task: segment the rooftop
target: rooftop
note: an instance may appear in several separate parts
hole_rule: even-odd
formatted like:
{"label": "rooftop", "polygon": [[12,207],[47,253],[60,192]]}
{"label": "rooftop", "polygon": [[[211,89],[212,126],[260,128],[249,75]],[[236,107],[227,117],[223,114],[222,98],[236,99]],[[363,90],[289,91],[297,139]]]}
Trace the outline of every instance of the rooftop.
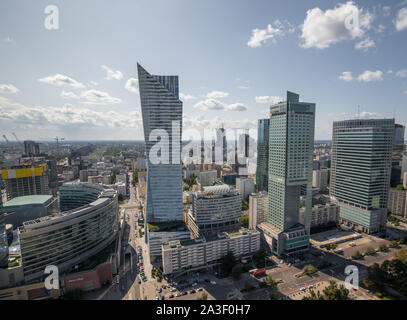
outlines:
{"label": "rooftop", "polygon": [[49,200],[53,198],[53,196],[51,195],[30,195],[26,196],[16,197],[10,200],[3,204],[4,208],[16,206],[33,205],[42,205],[49,201]]}

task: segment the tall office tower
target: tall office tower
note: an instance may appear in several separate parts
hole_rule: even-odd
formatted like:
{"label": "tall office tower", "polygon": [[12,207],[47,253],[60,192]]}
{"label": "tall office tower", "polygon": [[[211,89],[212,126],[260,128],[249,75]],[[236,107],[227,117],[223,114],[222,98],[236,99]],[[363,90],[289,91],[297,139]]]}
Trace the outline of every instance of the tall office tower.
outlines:
{"label": "tall office tower", "polygon": [[55,158],[50,158],[46,160],[48,176],[49,184],[49,189],[51,193],[55,196],[57,195],[58,189],[58,171],[57,162]]}
{"label": "tall office tower", "polygon": [[[263,230],[267,235],[266,240],[269,244],[272,252],[277,255],[293,256],[300,255],[309,248],[310,220],[312,205],[312,181],[315,111],[315,103],[299,102],[299,95],[287,91],[287,100],[270,107],[269,151],[268,212]],[[300,189],[305,185],[306,187],[305,216],[304,225],[299,224]]]}
{"label": "tall office tower", "polygon": [[249,134],[245,131],[244,133],[239,135],[238,142],[238,149],[236,150],[237,154],[237,164],[236,169],[239,176],[247,177],[248,175],[248,160],[250,156],[252,156],[250,148],[250,138]]}
{"label": "tall office tower", "polygon": [[258,129],[257,152],[257,160],[256,179],[257,191],[268,191],[268,173],[269,151],[269,133],[270,119],[259,119],[258,122]]}
{"label": "tall office tower", "polygon": [[[150,75],[141,65],[137,64],[138,68],[140,95],[143,123],[146,151],[148,162],[146,217],[148,221],[159,221],[182,220],[183,215],[182,192],[182,167],[180,153],[182,130],[182,103],[179,99],[178,84],[178,76],[162,76]],[[161,149],[161,159],[168,163],[159,163],[152,157],[156,156],[154,146],[158,143],[150,140],[150,135],[154,129],[156,131],[160,130],[166,133],[167,138],[161,137],[166,146]]]}
{"label": "tall office tower", "polygon": [[205,145],[203,137],[201,138],[200,153],[200,161],[201,167],[199,168],[203,169],[203,166],[205,162]]}
{"label": "tall office tower", "polygon": [[24,155],[30,157],[36,156],[40,155],[40,151],[39,144],[34,141],[27,140],[25,141],[24,142]]}
{"label": "tall office tower", "polygon": [[21,196],[32,195],[44,195],[49,194],[49,183],[47,167],[45,163],[33,165],[32,166],[26,165],[21,165],[13,167],[9,169],[2,169],[1,174],[6,186],[7,200],[11,200],[13,198]]}
{"label": "tall office tower", "polygon": [[402,183],[402,167],[403,157],[404,145],[405,127],[399,124],[395,124],[394,132],[393,147],[392,155],[391,172],[391,178],[390,183],[392,187],[396,187],[397,185]]}
{"label": "tall office tower", "polygon": [[211,152],[211,156],[212,160],[211,158],[212,161],[211,161],[213,165],[216,161],[216,143],[214,138],[212,139]]}
{"label": "tall office tower", "polygon": [[0,196],[0,268],[7,267],[8,265],[8,244],[5,225],[5,220],[3,212],[2,204],[2,200]]}
{"label": "tall office tower", "polygon": [[[139,87],[147,160],[147,197],[145,214],[148,225],[146,236],[149,246],[150,258],[153,263],[160,263],[162,244],[181,237],[189,238],[189,233],[183,221],[183,201],[181,151],[182,123],[182,103],[179,99],[178,82],[178,76],[162,76],[150,75],[141,65],[137,64],[138,70]],[[154,142],[151,136],[156,133],[161,135],[159,142]],[[158,145],[163,146],[158,150]],[[158,161],[160,157],[162,161]]]}
{"label": "tall office tower", "polygon": [[226,163],[227,161],[227,149],[226,132],[224,128],[222,127],[223,128],[218,128],[216,131],[216,135],[215,156],[215,161],[218,162]]}
{"label": "tall office tower", "polygon": [[331,184],[330,195],[340,203],[340,222],[351,228],[367,233],[372,233],[384,231],[386,226],[388,197],[389,190],[394,129],[394,119],[357,119],[333,122],[332,156],[331,171]]}

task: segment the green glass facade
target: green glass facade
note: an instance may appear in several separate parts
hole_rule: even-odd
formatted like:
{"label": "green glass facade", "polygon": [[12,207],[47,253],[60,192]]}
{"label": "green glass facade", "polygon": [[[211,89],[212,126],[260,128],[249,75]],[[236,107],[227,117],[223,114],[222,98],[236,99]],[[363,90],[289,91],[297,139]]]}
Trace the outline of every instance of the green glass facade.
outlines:
{"label": "green glass facade", "polygon": [[268,191],[268,174],[269,152],[269,133],[270,119],[258,119],[258,128],[257,151],[257,158],[256,179],[257,191]]}
{"label": "green glass facade", "polygon": [[367,233],[379,232],[385,229],[391,168],[392,150],[394,131],[394,119],[354,119],[334,122],[333,129],[331,175],[331,194],[340,204],[340,219],[350,226]]}

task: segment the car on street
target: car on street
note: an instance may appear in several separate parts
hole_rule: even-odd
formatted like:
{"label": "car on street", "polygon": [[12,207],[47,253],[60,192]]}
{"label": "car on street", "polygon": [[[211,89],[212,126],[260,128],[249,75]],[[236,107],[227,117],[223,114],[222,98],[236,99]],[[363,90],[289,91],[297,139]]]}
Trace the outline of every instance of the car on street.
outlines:
{"label": "car on street", "polygon": [[193,289],[193,290],[190,291],[190,294],[193,294],[197,292]]}
{"label": "car on street", "polygon": [[209,282],[213,285],[216,285],[216,282],[215,281],[211,281]]}
{"label": "car on street", "polygon": [[178,293],[174,296],[177,297],[179,297],[183,294],[179,293]]}
{"label": "car on street", "polygon": [[176,288],[172,288],[171,287],[170,292],[174,292],[178,290]]}
{"label": "car on street", "polygon": [[188,294],[185,290],[182,294],[183,296]]}
{"label": "car on street", "polygon": [[203,290],[203,288],[199,288],[195,291],[199,292]]}

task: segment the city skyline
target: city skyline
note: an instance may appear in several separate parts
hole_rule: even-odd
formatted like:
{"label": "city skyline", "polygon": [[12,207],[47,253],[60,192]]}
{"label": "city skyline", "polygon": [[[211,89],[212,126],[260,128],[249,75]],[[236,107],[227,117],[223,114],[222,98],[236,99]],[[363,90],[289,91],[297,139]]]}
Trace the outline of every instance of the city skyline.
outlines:
{"label": "city skyline", "polygon": [[[54,2],[59,10],[59,30],[47,30],[44,26],[46,2],[25,2],[24,11],[13,1],[3,1],[0,7],[0,69],[0,125],[6,135],[16,131],[21,140],[50,140],[57,135],[70,140],[143,140],[142,124],[136,67],[136,61],[140,61],[146,68],[161,70],[166,74],[177,74],[184,85],[179,97],[184,104],[183,125],[185,129],[205,127],[246,128],[257,129],[257,120],[267,117],[267,108],[281,99],[286,89],[304,93],[304,101],[315,101],[320,107],[316,115],[315,140],[330,140],[334,121],[353,118],[357,113],[363,118],[396,118],[396,122],[405,125],[407,121],[407,112],[399,106],[407,99],[407,72],[403,54],[407,48],[405,37],[407,30],[406,15],[407,1],[390,1],[383,5],[379,2],[316,1],[295,3],[295,10],[281,1],[258,2],[256,6],[244,1],[216,4],[210,1],[193,4],[181,0],[174,6],[162,1],[155,7],[144,1],[134,3],[125,1],[113,8],[106,2],[89,1],[67,5],[61,1]],[[347,20],[355,11],[358,15],[359,28],[353,29],[345,24],[354,25],[354,21]],[[159,19],[166,28],[146,23],[150,18]],[[320,23],[324,32],[317,31],[316,23]],[[247,13],[248,19],[242,19],[241,11]],[[148,33],[141,32],[148,25]]]}

